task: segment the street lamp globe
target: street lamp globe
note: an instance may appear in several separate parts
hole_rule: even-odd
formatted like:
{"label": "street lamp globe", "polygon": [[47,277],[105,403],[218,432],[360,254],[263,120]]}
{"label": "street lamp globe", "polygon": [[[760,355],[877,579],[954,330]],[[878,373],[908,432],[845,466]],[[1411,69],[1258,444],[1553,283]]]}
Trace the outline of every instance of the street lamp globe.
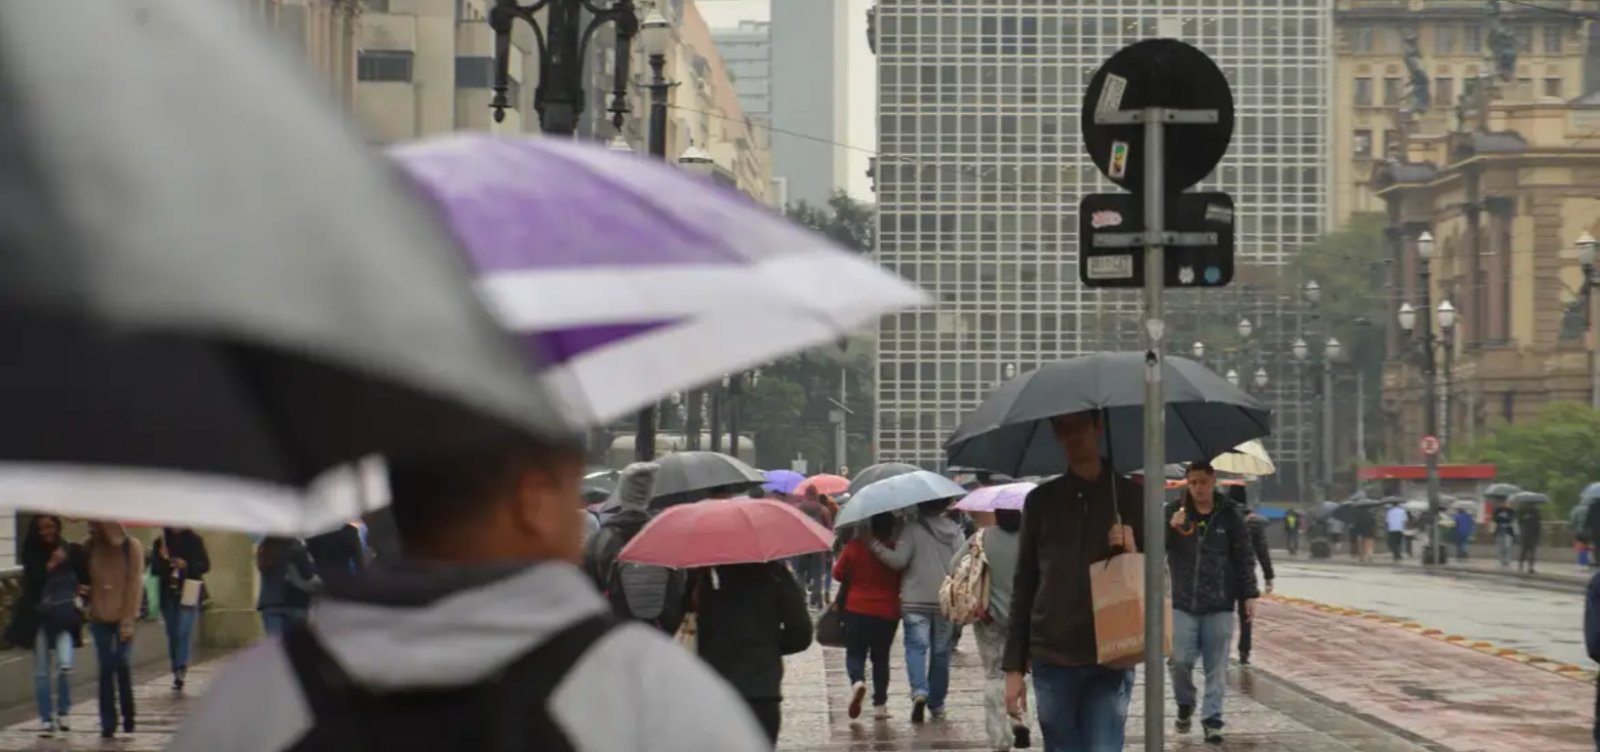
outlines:
{"label": "street lamp globe", "polygon": [[1261,388],[1264,389],[1269,384],[1269,373],[1262,367],[1258,367],[1254,375],[1254,382],[1257,388]]}
{"label": "street lamp globe", "polygon": [[1247,318],[1242,318],[1238,324],[1237,331],[1242,339],[1249,339],[1253,331],[1253,323]]}
{"label": "street lamp globe", "polygon": [[692,143],[679,157],[679,164],[684,168],[703,177],[709,177],[715,172],[715,162],[709,153]]}
{"label": "street lamp globe", "polygon": [[1322,292],[1319,284],[1314,280],[1308,280],[1303,286],[1303,294],[1306,301],[1314,305],[1320,303],[1321,296]]}
{"label": "street lamp globe", "polygon": [[628,142],[623,138],[621,134],[616,134],[609,143],[608,149],[612,151],[632,153],[634,150]]}
{"label": "street lamp globe", "polygon": [[1009,380],[1015,377],[1017,373],[1017,368],[1015,364],[1008,363],[1003,366],[1002,372],[1004,379]]}
{"label": "street lamp globe", "polygon": [[1416,323],[1416,310],[1408,303],[1403,303],[1400,308],[1397,318],[1400,326],[1402,330],[1409,333],[1413,331]]}
{"label": "street lamp globe", "polygon": [[1307,342],[1303,337],[1296,339],[1292,345],[1292,353],[1296,361],[1303,362],[1309,357],[1309,347]]}
{"label": "street lamp globe", "polygon": [[1417,238],[1417,246],[1419,257],[1424,260],[1428,260],[1434,258],[1435,248],[1435,242],[1434,238],[1430,232],[1424,231]]}
{"label": "street lamp globe", "polygon": [[757,386],[761,377],[761,368],[754,368],[748,372],[749,386],[753,389]]}
{"label": "street lamp globe", "polygon": [[1457,321],[1457,310],[1449,300],[1444,300],[1437,306],[1437,322],[1441,330],[1451,330]]}
{"label": "street lamp globe", "polygon": [[1238,371],[1234,369],[1229,369],[1226,373],[1225,377],[1228,382],[1229,383],[1234,386],[1238,386],[1240,377]]}
{"label": "street lamp globe", "polygon": [[1343,360],[1343,350],[1342,345],[1336,337],[1330,337],[1327,342],[1325,348],[1325,355],[1329,362],[1338,362]]}
{"label": "street lamp globe", "polygon": [[679,392],[673,392],[669,398],[670,404],[676,407],[680,405],[682,401],[682,394]]}
{"label": "street lamp globe", "polygon": [[1197,359],[1203,359],[1205,352],[1205,346],[1203,342],[1197,341],[1192,344],[1192,354]]}
{"label": "street lamp globe", "polygon": [[645,52],[649,57],[665,56],[671,43],[671,24],[659,8],[651,11],[643,20],[640,25],[640,37]]}
{"label": "street lamp globe", "polygon": [[724,374],[721,378],[721,384],[724,389],[728,389],[732,383],[732,379],[731,374]]}
{"label": "street lamp globe", "polygon": [[1580,263],[1585,267],[1592,267],[1596,261],[1597,241],[1595,237],[1588,231],[1583,231],[1577,240],[1576,246]]}

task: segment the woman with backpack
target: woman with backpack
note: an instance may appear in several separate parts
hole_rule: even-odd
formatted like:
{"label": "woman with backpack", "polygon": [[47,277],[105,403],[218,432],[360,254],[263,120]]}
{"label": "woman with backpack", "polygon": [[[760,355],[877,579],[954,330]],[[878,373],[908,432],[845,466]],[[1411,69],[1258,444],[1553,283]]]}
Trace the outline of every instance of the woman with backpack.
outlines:
{"label": "woman with backpack", "polygon": [[21,546],[20,556],[23,568],[22,591],[14,604],[13,619],[6,629],[6,640],[15,645],[33,648],[35,659],[35,694],[41,725],[40,735],[48,737],[67,730],[66,717],[71,707],[70,676],[76,647],[81,647],[82,612],[79,600],[81,585],[87,580],[81,546],[61,539],[62,523],[58,517],[42,515],[34,517]]}
{"label": "woman with backpack", "polygon": [[1010,606],[1019,550],[1023,513],[1013,509],[1000,509],[993,512],[994,524],[978,530],[952,559],[951,570],[955,571],[969,551],[981,553],[988,571],[987,614],[973,625],[985,677],[986,732],[990,750],[1006,751],[1014,747],[1027,748],[1030,744],[1030,730],[1024,719],[1010,717],[1006,709],[1005,678],[1002,661],[1011,618]]}
{"label": "woman with backpack", "polygon": [[[900,617],[900,573],[883,564],[872,552],[864,536],[856,535],[846,544],[833,565],[832,576],[840,585],[836,607],[842,617],[846,647],[846,669],[851,685],[848,717],[854,719],[860,716],[867,691],[865,680],[866,663],[870,655],[873,667],[872,703],[875,720],[888,720],[887,695],[891,672],[889,660]],[[891,514],[878,514],[869,519],[871,537],[892,548],[896,522]]]}

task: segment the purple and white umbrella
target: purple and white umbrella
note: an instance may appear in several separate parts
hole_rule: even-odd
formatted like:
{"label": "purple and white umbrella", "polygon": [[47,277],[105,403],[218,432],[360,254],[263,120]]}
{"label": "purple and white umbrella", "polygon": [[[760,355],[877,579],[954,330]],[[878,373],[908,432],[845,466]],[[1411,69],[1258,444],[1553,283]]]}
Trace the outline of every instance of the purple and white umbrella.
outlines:
{"label": "purple and white umbrella", "polygon": [[458,134],[391,148],[390,153],[436,203],[469,254],[489,306],[547,366],[544,377],[578,424],[608,422],[668,395],[815,345],[833,342],[889,312],[926,303],[927,297],[910,283],[742,195],[659,161],[563,139]]}
{"label": "purple and white umbrella", "polygon": [[978,488],[970,493],[953,507],[957,510],[971,512],[991,512],[999,510],[1021,510],[1028,494],[1038,485],[1030,482],[1017,482],[1008,484]]}

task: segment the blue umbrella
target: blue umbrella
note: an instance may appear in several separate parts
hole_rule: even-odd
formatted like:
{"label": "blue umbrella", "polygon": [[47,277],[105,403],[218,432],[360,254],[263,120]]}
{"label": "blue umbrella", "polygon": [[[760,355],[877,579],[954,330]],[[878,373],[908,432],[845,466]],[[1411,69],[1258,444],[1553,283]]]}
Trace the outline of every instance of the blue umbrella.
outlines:
{"label": "blue umbrella", "polygon": [[836,527],[863,522],[878,514],[894,512],[926,502],[961,497],[967,493],[963,487],[937,473],[924,470],[891,477],[869,485],[857,492],[843,508],[835,522]]}
{"label": "blue umbrella", "polygon": [[769,492],[773,492],[785,494],[791,494],[807,477],[791,470],[779,469],[763,471],[768,482],[763,484],[762,488]]}

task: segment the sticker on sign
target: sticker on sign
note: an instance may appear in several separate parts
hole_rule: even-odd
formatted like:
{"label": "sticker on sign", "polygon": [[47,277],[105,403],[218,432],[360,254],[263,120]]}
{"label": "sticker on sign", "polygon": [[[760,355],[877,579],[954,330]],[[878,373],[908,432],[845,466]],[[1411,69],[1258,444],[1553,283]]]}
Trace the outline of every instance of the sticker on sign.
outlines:
{"label": "sticker on sign", "polygon": [[1087,258],[1087,277],[1094,280],[1127,279],[1134,277],[1134,260],[1132,254],[1117,254],[1119,255],[1094,256]]}
{"label": "sticker on sign", "polygon": [[1100,96],[1096,105],[1096,115],[1105,115],[1117,112],[1121,108],[1121,103],[1127,87],[1128,81],[1120,76],[1108,73]]}

